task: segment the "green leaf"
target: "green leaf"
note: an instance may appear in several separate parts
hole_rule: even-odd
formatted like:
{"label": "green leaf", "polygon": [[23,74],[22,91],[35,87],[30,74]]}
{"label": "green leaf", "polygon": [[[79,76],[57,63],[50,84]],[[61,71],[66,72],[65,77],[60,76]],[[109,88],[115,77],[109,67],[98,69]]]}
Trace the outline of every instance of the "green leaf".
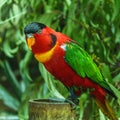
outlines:
{"label": "green leaf", "polygon": [[12,47],[11,49],[9,42],[5,42],[3,45],[3,49],[5,54],[9,57],[12,58],[14,55],[18,50],[18,46],[15,46],[17,47],[13,49]]}
{"label": "green leaf", "polygon": [[109,66],[108,67],[105,63],[101,63],[101,71],[105,79],[108,79],[110,82],[112,79],[112,78]]}
{"label": "green leaf", "polygon": [[6,3],[8,1],[6,0],[1,0],[0,3],[0,7]]}
{"label": "green leaf", "polygon": [[120,106],[120,91],[117,90],[113,85],[108,82],[107,82],[110,87],[118,99],[118,102]]}
{"label": "green leaf", "polygon": [[101,111],[100,109],[99,112],[100,120],[106,120],[105,116]]}
{"label": "green leaf", "polygon": [[[20,62],[19,66],[20,70],[20,73],[26,87],[28,85],[31,80],[32,82],[32,79],[29,72],[29,67],[28,66],[32,55],[31,52],[28,51],[25,55],[25,56]],[[24,74],[23,75],[23,73],[24,73]]]}
{"label": "green leaf", "polygon": [[16,94],[16,97],[17,95],[19,100],[21,97],[22,92],[21,91],[19,83],[12,70],[10,65],[9,65],[8,61],[4,61],[4,70],[8,78],[9,84],[12,86],[12,90],[13,88]]}
{"label": "green leaf", "polygon": [[7,106],[16,111],[17,111],[18,108],[20,103],[19,102],[19,101],[10,94],[7,90],[8,89],[5,89],[1,84],[0,87],[0,98],[6,106]]}
{"label": "green leaf", "polygon": [[82,120],[84,115],[85,109],[87,107],[88,103],[88,94],[87,93],[83,93],[79,98],[79,105],[78,105],[80,108],[79,120]]}
{"label": "green leaf", "polygon": [[113,79],[114,82],[119,82],[120,80],[120,73],[118,73]]}
{"label": "green leaf", "polygon": [[54,12],[46,13],[40,17],[40,22],[41,22],[49,26],[54,18],[55,18],[55,15],[57,18],[58,14],[59,14],[61,13],[56,11]]}

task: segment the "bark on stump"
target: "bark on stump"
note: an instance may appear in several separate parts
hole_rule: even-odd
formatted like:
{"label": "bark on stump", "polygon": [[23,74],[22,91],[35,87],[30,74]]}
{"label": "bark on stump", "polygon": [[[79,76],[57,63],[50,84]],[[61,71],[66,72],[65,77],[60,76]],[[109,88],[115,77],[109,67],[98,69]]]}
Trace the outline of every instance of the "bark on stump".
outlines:
{"label": "bark on stump", "polygon": [[31,100],[29,103],[29,120],[76,120],[75,109],[75,105],[74,103],[62,100],[46,99],[39,99],[35,100]]}

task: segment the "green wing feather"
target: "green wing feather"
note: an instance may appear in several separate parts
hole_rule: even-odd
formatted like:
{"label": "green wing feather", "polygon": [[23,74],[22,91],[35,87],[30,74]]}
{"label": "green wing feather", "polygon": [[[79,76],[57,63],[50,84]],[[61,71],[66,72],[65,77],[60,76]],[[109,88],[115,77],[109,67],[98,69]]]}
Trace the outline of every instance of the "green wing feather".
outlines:
{"label": "green wing feather", "polygon": [[72,42],[66,45],[66,50],[65,59],[66,61],[75,72],[80,76],[84,78],[87,77],[91,79],[89,80],[91,80],[98,84],[102,87],[109,91],[110,92],[112,92],[106,81],[104,81],[102,74],[101,74],[99,69],[95,63],[93,61],[89,54],[83,49],[78,45],[76,43],[72,43]]}

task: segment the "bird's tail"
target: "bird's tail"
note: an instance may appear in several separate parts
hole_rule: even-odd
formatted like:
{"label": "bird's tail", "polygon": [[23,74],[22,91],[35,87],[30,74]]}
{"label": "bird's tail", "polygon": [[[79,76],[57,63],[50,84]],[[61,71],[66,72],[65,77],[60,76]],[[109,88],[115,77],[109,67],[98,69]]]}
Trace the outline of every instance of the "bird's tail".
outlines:
{"label": "bird's tail", "polygon": [[105,98],[105,102],[103,103],[97,99],[95,97],[95,101],[97,105],[105,115],[109,117],[110,120],[118,120],[118,119],[115,114],[111,107],[110,106],[107,100]]}

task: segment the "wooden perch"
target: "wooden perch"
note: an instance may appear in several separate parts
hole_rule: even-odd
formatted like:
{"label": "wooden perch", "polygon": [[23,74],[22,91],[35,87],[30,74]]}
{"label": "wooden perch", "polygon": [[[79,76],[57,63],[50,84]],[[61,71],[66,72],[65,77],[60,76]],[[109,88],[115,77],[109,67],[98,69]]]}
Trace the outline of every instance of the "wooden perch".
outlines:
{"label": "wooden perch", "polygon": [[74,103],[63,100],[55,99],[39,99],[35,100],[31,100],[29,106],[29,120],[76,120],[75,109],[75,105]]}

